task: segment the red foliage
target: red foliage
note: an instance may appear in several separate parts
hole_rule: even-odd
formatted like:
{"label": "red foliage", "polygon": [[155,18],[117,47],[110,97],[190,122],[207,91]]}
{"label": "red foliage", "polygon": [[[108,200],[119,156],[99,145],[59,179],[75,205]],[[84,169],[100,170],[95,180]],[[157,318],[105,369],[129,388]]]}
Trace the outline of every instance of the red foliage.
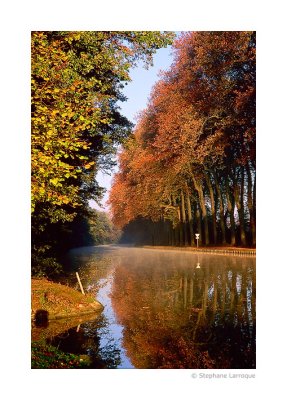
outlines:
{"label": "red foliage", "polygon": [[255,163],[255,34],[251,32],[188,32],[181,35],[174,44],[175,54],[174,63],[153,88],[148,106],[141,114],[133,136],[120,155],[120,171],[115,178],[110,197],[110,201],[115,223],[122,226],[138,216],[147,217],[157,221],[163,214],[163,205],[171,205],[171,195],[177,196],[180,190],[188,185],[190,191],[194,190],[190,184],[192,175],[200,180],[204,179],[204,170],[230,170],[230,163],[237,165],[245,165],[249,161]]}

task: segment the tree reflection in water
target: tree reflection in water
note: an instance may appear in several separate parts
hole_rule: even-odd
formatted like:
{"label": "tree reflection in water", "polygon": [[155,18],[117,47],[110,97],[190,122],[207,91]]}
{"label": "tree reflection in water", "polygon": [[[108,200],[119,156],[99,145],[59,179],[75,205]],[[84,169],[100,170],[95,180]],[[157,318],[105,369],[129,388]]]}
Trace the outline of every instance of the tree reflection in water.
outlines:
{"label": "tree reflection in water", "polygon": [[97,368],[101,369],[110,368],[117,368],[121,362],[120,355],[120,350],[116,344],[112,339],[105,343],[105,347],[101,346],[101,335],[106,328],[108,323],[105,317],[103,316],[94,321],[82,324],[78,327],[73,328],[62,334],[49,340],[48,343],[62,350],[62,351],[79,355],[88,355],[91,363],[89,368]]}
{"label": "tree reflection in water", "polygon": [[213,257],[201,255],[200,260],[200,268],[196,268],[198,261],[186,267],[184,260],[180,255],[167,257],[159,254],[157,261],[153,256],[153,263],[149,265],[147,257],[138,257],[130,263],[129,258],[123,258],[115,270],[112,301],[113,306],[120,323],[124,326],[123,343],[129,357],[136,368],[255,368],[255,258],[228,257],[220,256]]}
{"label": "tree reflection in water", "polygon": [[[91,362],[90,368],[98,368],[102,369],[109,368],[117,368],[121,365],[122,351],[118,342],[114,337],[110,329],[111,320],[106,314],[106,308],[103,313],[94,320],[84,323],[46,341],[65,352],[81,355],[88,355]],[[76,249],[70,252],[67,263],[70,267],[71,272],[66,275],[61,277],[61,283],[77,288],[78,283],[75,275],[75,271],[79,271],[85,291],[92,293],[96,296],[101,290],[106,288],[108,281],[107,281],[112,269],[112,260],[114,261],[109,254],[105,255],[95,253],[95,247],[85,247]]]}
{"label": "tree reflection in water", "polygon": [[[103,298],[99,298],[105,307],[102,317],[93,322],[82,324],[78,333],[75,329],[69,331],[70,339],[57,338],[52,341],[69,351],[89,354],[93,361],[92,368],[183,368],[255,368],[255,258],[249,257],[197,254],[181,251],[168,251],[113,247],[75,249],[72,255],[72,265],[79,271],[84,288],[96,293],[103,292],[108,288]],[[69,279],[70,284],[76,284],[74,271]]]}

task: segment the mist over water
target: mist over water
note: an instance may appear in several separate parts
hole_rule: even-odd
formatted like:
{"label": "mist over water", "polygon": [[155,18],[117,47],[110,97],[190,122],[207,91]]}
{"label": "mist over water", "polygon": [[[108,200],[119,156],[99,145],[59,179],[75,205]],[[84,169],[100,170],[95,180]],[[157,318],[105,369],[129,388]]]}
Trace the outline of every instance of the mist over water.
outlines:
{"label": "mist over water", "polygon": [[[74,282],[74,272],[78,271],[85,289],[93,293],[105,307],[101,317],[94,321],[83,324],[79,330],[81,332],[80,351],[89,354],[93,361],[92,368],[255,368],[255,287],[255,258],[247,256],[212,255],[181,250],[163,250],[117,246],[96,246],[70,250],[67,261],[72,271],[68,280],[70,284]],[[65,342],[54,337],[53,343],[61,347]],[[69,350],[73,350],[72,342]]]}

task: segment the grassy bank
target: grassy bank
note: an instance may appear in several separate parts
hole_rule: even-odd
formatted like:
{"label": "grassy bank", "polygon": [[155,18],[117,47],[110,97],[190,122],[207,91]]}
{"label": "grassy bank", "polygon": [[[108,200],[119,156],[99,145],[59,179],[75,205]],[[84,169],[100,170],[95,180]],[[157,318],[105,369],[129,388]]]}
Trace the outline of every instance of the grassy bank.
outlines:
{"label": "grassy bank", "polygon": [[45,279],[32,279],[31,292],[32,290],[32,305],[31,303],[32,320],[42,319],[41,318],[49,320],[61,318],[74,317],[81,315],[99,312],[103,310],[103,306],[90,295],[84,295],[78,291],[67,286],[49,281]]}
{"label": "grassy bank", "polygon": [[61,351],[54,346],[48,345],[41,343],[33,342],[31,350],[31,365],[32,369],[61,369],[88,368],[90,364],[89,356],[84,355],[75,355],[70,353],[66,353]]}
{"label": "grassy bank", "polygon": [[88,368],[90,363],[88,355],[75,355],[70,353],[66,353],[46,343],[47,339],[58,335],[73,327],[92,319],[95,319],[99,313],[103,310],[103,306],[90,295],[84,295],[78,291],[67,286],[49,281],[45,279],[32,279],[31,290],[32,297],[31,306],[32,329],[31,367],[34,369],[61,368]]}

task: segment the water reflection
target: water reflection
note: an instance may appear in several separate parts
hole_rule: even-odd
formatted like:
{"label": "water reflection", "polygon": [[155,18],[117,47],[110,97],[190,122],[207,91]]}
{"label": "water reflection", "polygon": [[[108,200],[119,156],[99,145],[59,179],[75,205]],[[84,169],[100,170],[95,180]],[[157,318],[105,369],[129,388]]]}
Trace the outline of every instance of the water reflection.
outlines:
{"label": "water reflection", "polygon": [[124,339],[123,343],[128,355],[136,368],[255,368],[255,259],[247,258],[201,255],[150,253],[131,259],[129,255],[123,256],[121,263],[116,267],[113,288],[113,305],[120,323],[124,326]]}
{"label": "water reflection", "polygon": [[121,364],[120,353],[120,349],[112,341],[106,342],[104,346],[102,346],[101,339],[101,332],[106,329],[107,322],[103,316],[91,322],[84,323],[50,339],[47,342],[66,352],[81,355],[87,355],[89,358],[91,368],[116,368]]}
{"label": "water reflection", "polygon": [[92,293],[104,306],[104,310],[101,315],[94,320],[75,326],[67,331],[51,338],[47,342],[57,347],[63,351],[75,354],[84,354],[89,356],[90,364],[90,368],[134,368],[126,355],[125,351],[121,345],[122,335],[122,326],[118,324],[111,303],[110,294],[114,271],[114,262],[119,258],[115,253],[115,257],[111,257],[110,249],[103,246],[100,248],[90,247],[80,248],[70,252],[67,261],[72,272],[61,278],[61,283],[77,288],[78,283],[75,277],[75,271],[79,271],[82,283],[86,292]]}
{"label": "water reflection", "polygon": [[[80,248],[70,253],[70,265],[79,271],[84,287],[97,295],[98,300],[106,306],[100,319],[82,324],[73,330],[68,331],[69,339],[54,337],[53,343],[69,351],[74,348],[79,354],[86,353],[93,358],[93,368],[255,368],[255,258],[245,257],[198,254],[183,252],[111,247]],[[70,276],[69,283],[74,282]]]}

